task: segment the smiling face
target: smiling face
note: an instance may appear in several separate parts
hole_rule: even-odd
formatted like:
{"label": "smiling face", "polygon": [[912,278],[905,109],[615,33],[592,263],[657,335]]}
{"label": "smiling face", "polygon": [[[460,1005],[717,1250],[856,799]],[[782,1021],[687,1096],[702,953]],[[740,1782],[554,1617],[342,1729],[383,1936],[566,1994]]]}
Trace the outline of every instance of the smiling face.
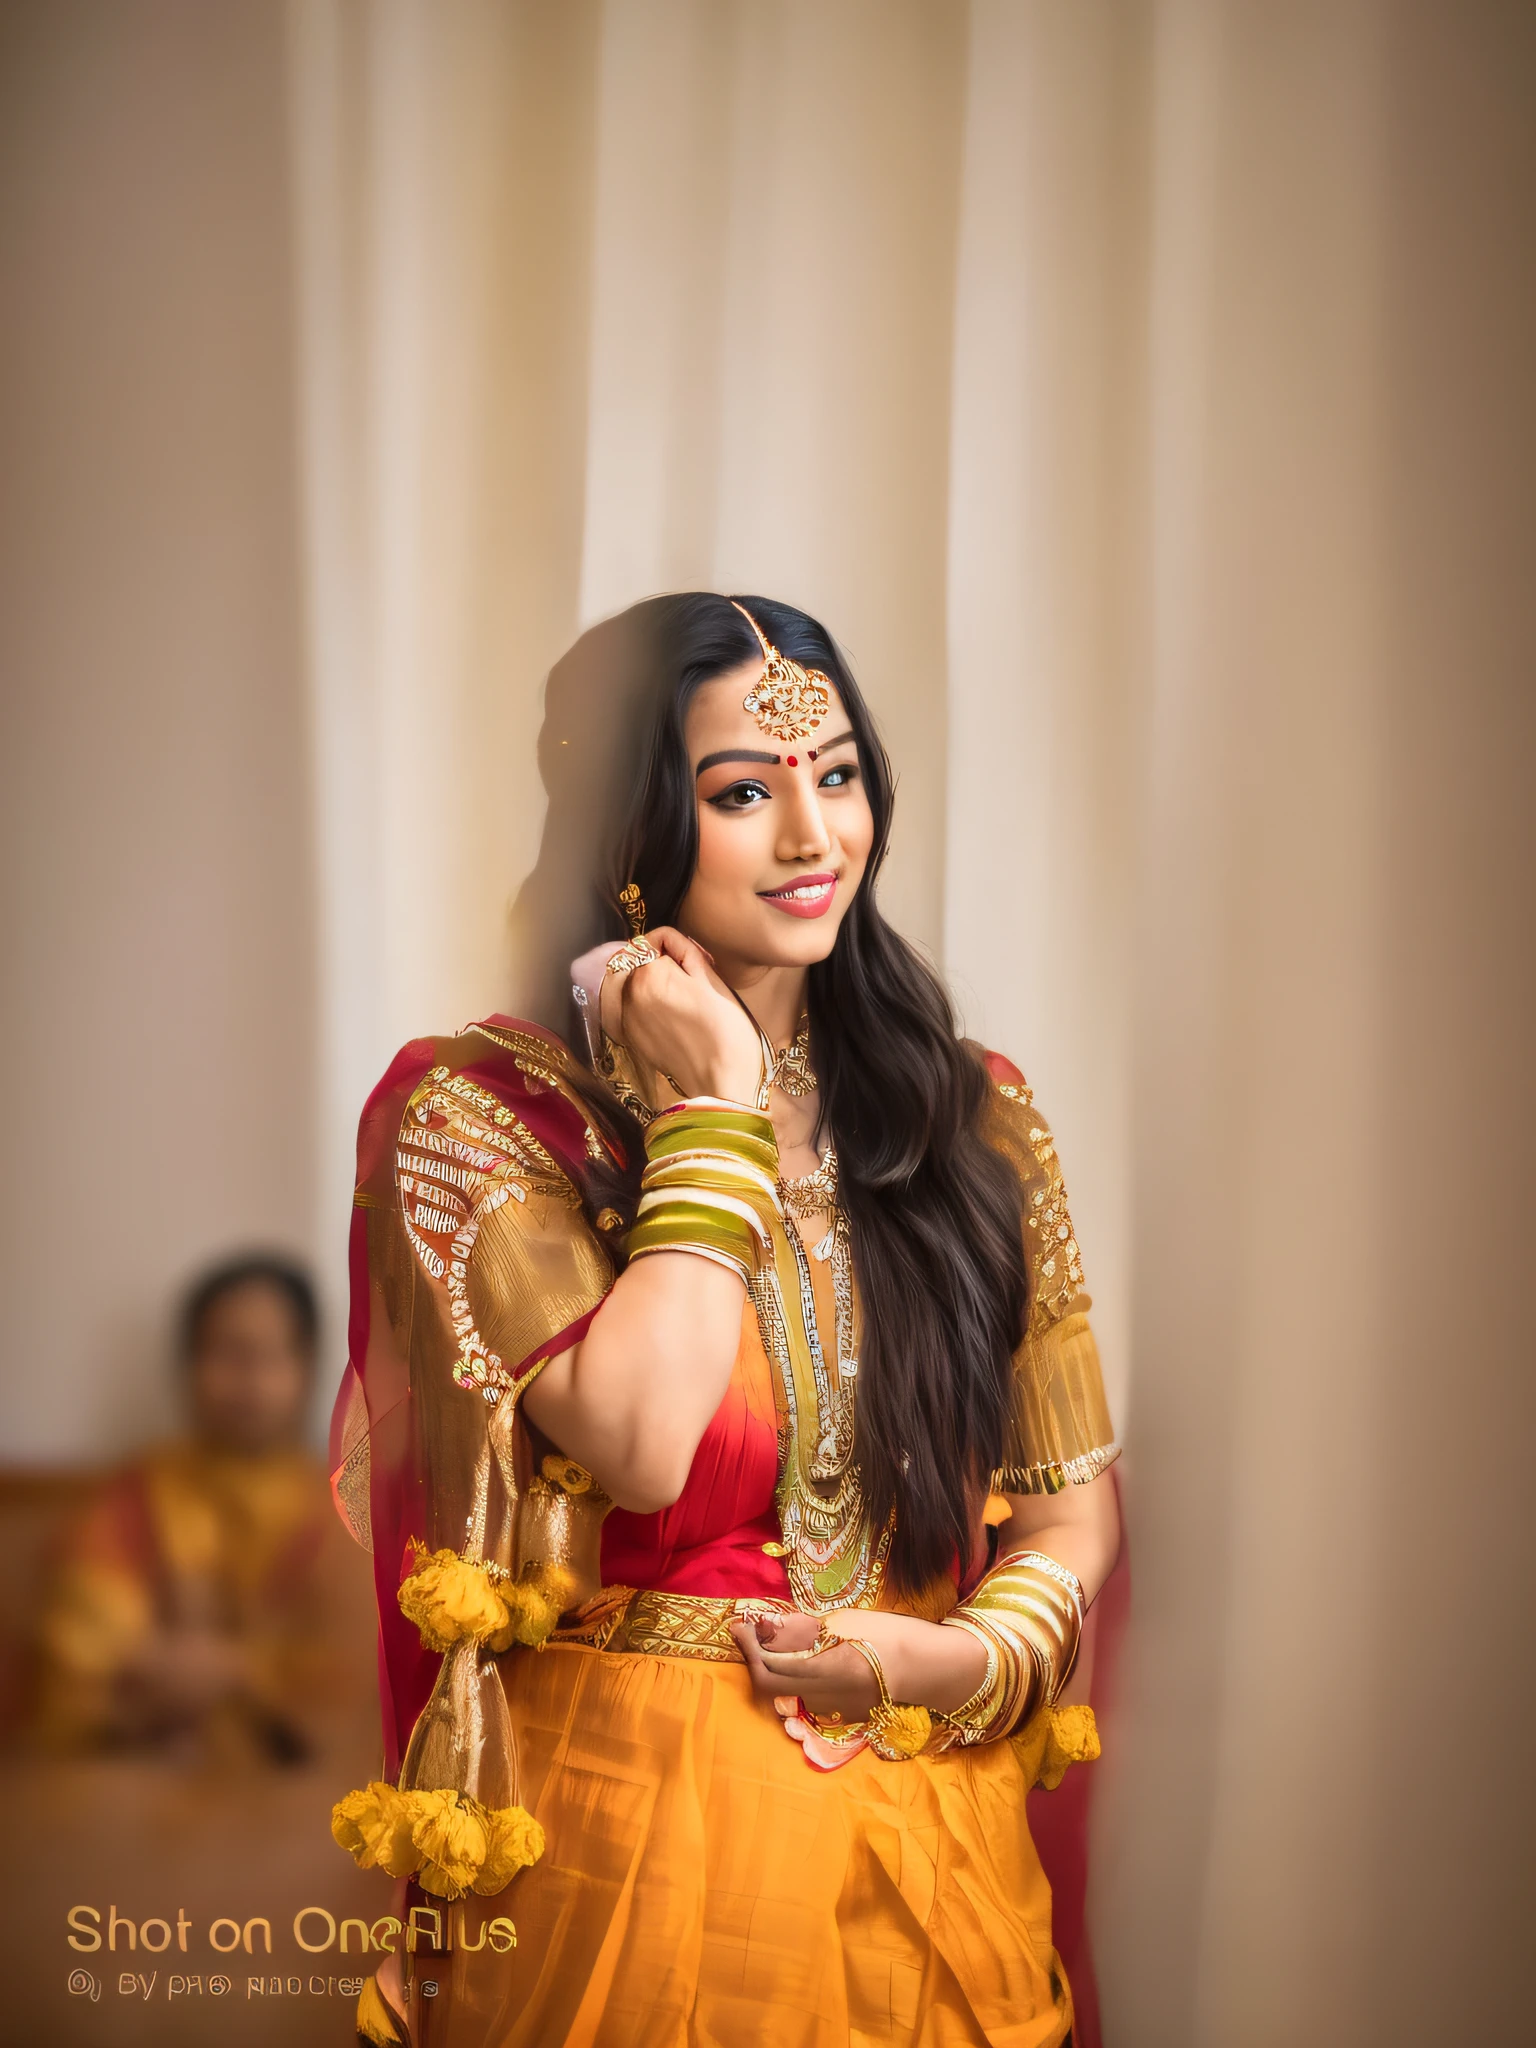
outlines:
{"label": "smiling face", "polygon": [[866,870],[875,828],[847,712],[835,688],[823,722],[801,742],[768,740],[742,704],[763,669],[759,656],[700,687],[687,709],[686,738],[696,785],[698,852],[696,871],[678,914],[679,926],[709,951],[728,981],[733,970],[807,966],[828,956]]}

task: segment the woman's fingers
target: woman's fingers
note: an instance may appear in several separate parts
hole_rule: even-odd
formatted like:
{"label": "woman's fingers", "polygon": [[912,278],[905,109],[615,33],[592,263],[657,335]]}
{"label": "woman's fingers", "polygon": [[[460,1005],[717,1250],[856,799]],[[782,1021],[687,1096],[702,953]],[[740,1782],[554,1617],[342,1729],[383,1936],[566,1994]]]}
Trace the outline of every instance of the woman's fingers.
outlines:
{"label": "woman's fingers", "polygon": [[821,1623],[817,1616],[796,1611],[789,1613],[760,1613],[754,1616],[758,1642],[765,1651],[781,1652],[806,1650],[815,1645],[821,1635]]}
{"label": "woman's fingers", "polygon": [[674,962],[689,976],[703,981],[717,993],[729,997],[730,991],[715,970],[712,956],[696,941],[674,928],[664,927],[647,935],[647,940],[661,953]]}
{"label": "woman's fingers", "polygon": [[730,1631],[744,1659],[756,1693],[770,1699],[786,1690],[783,1683],[769,1672],[764,1662],[755,1627],[751,1621],[741,1620],[730,1624]]}
{"label": "woman's fingers", "polygon": [[[635,974],[660,961],[663,956],[647,934],[641,939],[613,943],[609,953],[609,963],[605,968],[598,992],[599,1017],[603,1030],[617,1043],[623,1043],[623,1011],[630,984]],[[623,956],[630,956],[636,947],[653,956],[633,967],[623,964]],[[614,960],[621,963],[616,969]]]}
{"label": "woman's fingers", "polygon": [[880,1697],[868,1665],[859,1653],[840,1646],[811,1657],[763,1648],[752,1622],[733,1622],[731,1632],[746,1662],[755,1693],[770,1700],[795,1692],[810,1712],[825,1718],[862,1719]]}

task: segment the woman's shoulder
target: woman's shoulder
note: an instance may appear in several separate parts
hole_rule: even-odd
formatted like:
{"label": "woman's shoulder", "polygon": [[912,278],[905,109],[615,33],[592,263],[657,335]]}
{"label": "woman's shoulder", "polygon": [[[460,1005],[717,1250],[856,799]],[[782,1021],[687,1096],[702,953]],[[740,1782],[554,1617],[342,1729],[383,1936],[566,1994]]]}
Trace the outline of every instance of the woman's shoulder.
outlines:
{"label": "woman's shoulder", "polygon": [[1005,1054],[985,1047],[977,1047],[983,1066],[996,1087],[1007,1096],[1022,1096],[1027,1099],[1032,1094],[1022,1072]]}
{"label": "woman's shoulder", "polygon": [[1043,1138],[1048,1140],[1050,1134],[1036,1106],[1032,1087],[1019,1067],[1008,1056],[972,1041],[972,1048],[991,1083],[994,1117],[1011,1127],[1038,1126]]}
{"label": "woman's shoulder", "polygon": [[493,1014],[454,1033],[413,1039],[399,1050],[365,1103],[359,1131],[360,1180],[366,1180],[373,1154],[392,1153],[402,1134],[447,1121],[463,1134],[479,1127],[483,1139],[499,1151],[509,1144],[528,1151],[534,1161],[569,1176],[583,1158],[598,1158],[601,1139],[586,1114],[580,1092],[573,1084],[574,1055],[556,1033],[528,1020]]}

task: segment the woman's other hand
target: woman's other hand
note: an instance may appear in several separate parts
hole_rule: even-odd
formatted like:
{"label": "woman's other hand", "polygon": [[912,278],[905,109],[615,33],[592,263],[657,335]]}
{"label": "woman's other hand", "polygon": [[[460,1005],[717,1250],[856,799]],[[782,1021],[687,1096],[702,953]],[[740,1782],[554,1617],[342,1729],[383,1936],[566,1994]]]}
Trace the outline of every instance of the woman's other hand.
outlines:
{"label": "woman's other hand", "polygon": [[[837,1636],[862,1638],[878,1654],[892,1700],[947,1712],[970,1698],[982,1682],[986,1660],[982,1645],[968,1632],[891,1611],[848,1609],[826,1617],[826,1628]],[[814,1657],[793,1654],[814,1644],[819,1624],[816,1616],[797,1614],[734,1624],[732,1629],[760,1697],[773,1698],[793,1693],[820,1719],[862,1720],[880,1697],[869,1663],[860,1652],[841,1644]]]}
{"label": "woman's other hand", "polygon": [[757,1695],[768,1700],[789,1695],[797,1696],[808,1713],[829,1724],[862,1722],[879,1701],[879,1690],[867,1659],[858,1651],[840,1643],[806,1656],[818,1636],[817,1618],[800,1614],[785,1617],[765,1616],[732,1624],[732,1632],[746,1662]]}
{"label": "woman's other hand", "polygon": [[758,1033],[749,1015],[714,969],[703,948],[674,928],[662,927],[636,942],[650,948],[656,958],[626,972],[605,975],[598,1002],[604,1031],[645,1066],[672,1080],[685,1096],[712,1095],[734,1102],[755,1103],[762,1076],[763,1058]]}

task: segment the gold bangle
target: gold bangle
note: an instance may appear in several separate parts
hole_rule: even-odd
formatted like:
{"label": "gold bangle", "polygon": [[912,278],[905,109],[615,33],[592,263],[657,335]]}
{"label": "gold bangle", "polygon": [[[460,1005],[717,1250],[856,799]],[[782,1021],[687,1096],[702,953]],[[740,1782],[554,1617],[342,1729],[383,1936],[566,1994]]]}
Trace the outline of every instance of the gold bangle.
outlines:
{"label": "gold bangle", "polygon": [[635,1223],[626,1242],[630,1260],[661,1251],[681,1250],[727,1266],[748,1283],[764,1258],[771,1255],[774,1190],[777,1178],[777,1148],[770,1120],[749,1108],[713,1101],[685,1102],[655,1117],[646,1130],[647,1159]]}
{"label": "gold bangle", "polygon": [[985,1655],[985,1669],[983,1679],[971,1696],[953,1710],[939,1710],[938,1718],[959,1732],[984,1729],[988,1726],[1002,1676],[1000,1651],[991,1634],[963,1620],[955,1624],[972,1635],[982,1645]]}
{"label": "gold bangle", "polygon": [[863,1722],[863,1732],[870,1747],[885,1761],[909,1761],[927,1748],[933,1736],[934,1720],[929,1708],[911,1704],[897,1704],[892,1700],[881,1661],[874,1647],[864,1639],[848,1637],[843,1640],[864,1658],[874,1675],[880,1694],[879,1702]]}
{"label": "gold bangle", "polygon": [[966,1629],[996,1657],[995,1683],[981,1688],[954,1713],[940,1717],[958,1743],[970,1744],[1001,1738],[1027,1723],[1041,1707],[1054,1704],[1070,1673],[1076,1656],[1085,1607],[1082,1585],[1074,1573],[1044,1553],[1028,1551],[1009,1554],[985,1575],[968,1601],[941,1624]]}
{"label": "gold bangle", "polygon": [[1053,1557],[1037,1550],[1024,1550],[1006,1554],[999,1562],[1003,1566],[1026,1565],[1051,1577],[1071,1594],[1077,1609],[1080,1623],[1085,1616],[1087,1604],[1082,1583],[1076,1574]]}
{"label": "gold bangle", "polygon": [[946,1617],[941,1625],[961,1629],[974,1636],[997,1659],[994,1686],[984,1698],[964,1703],[964,1707],[942,1718],[952,1727],[955,1740],[966,1746],[1001,1738],[1034,1713],[1043,1684],[1040,1661],[1030,1648],[980,1612],[964,1609]]}
{"label": "gold bangle", "polygon": [[981,1615],[995,1627],[1029,1647],[1040,1660],[1044,1671],[1044,1697],[1040,1704],[1054,1704],[1075,1663],[1083,1618],[1078,1581],[1052,1560],[1051,1572],[1017,1554],[1004,1560],[983,1577],[965,1611]]}

